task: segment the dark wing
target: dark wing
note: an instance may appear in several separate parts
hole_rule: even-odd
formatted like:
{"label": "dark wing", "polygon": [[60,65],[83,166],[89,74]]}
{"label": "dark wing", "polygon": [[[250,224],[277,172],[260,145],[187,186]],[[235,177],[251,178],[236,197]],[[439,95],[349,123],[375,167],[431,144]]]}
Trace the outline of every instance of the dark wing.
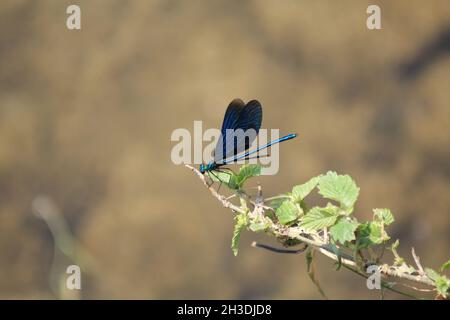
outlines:
{"label": "dark wing", "polygon": [[252,100],[247,103],[240,114],[238,123],[236,128],[240,128],[244,130],[253,129],[258,133],[261,126],[262,120],[262,107],[260,103],[256,100]]}
{"label": "dark wing", "polygon": [[246,105],[245,104],[241,99],[234,99],[229,105],[224,116],[224,117],[221,130],[222,137],[226,135],[226,129],[236,129],[241,112],[242,112]]}
{"label": "dark wing", "polygon": [[248,149],[256,138],[257,135],[261,126],[262,118],[262,108],[260,103],[256,100],[252,100],[245,105],[243,101],[239,99],[236,99],[231,102],[226,111],[219,140],[214,153],[214,162],[219,163],[224,159],[242,152]]}

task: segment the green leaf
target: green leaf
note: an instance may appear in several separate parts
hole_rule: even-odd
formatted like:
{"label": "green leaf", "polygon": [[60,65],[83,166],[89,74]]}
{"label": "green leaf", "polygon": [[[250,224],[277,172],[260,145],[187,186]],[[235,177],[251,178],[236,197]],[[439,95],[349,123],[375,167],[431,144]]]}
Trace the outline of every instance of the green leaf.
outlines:
{"label": "green leaf", "polygon": [[223,183],[229,187],[231,189],[235,190],[239,189],[239,185],[237,183],[237,175],[232,172],[227,172],[211,171],[207,173],[208,175],[213,181]]}
{"label": "green leaf", "polygon": [[389,225],[395,221],[393,215],[389,209],[375,209],[373,210],[374,214],[374,217],[379,220],[383,222],[385,225]]}
{"label": "green leaf", "polygon": [[298,210],[294,203],[293,203],[289,200],[285,200],[277,209],[275,213],[278,219],[281,224],[286,225],[294,221],[298,218],[298,214],[299,214]]}
{"label": "green leaf", "polygon": [[334,241],[339,242],[342,244],[344,244],[353,240],[355,240],[355,232],[358,226],[358,223],[347,219],[345,217],[341,217],[336,224],[331,227],[330,229],[330,233]]}
{"label": "green leaf", "polygon": [[252,177],[260,175],[261,171],[261,166],[257,165],[243,165],[237,174],[228,171],[224,172],[214,170],[213,172],[208,172],[209,177],[214,181],[219,182],[225,183],[230,189],[237,190],[241,189],[246,181],[247,180]]}
{"label": "green leaf", "polygon": [[425,268],[425,271],[428,277],[435,282],[439,277],[441,277],[436,271],[430,268]]}
{"label": "green leaf", "polygon": [[238,190],[242,187],[238,184],[237,177],[234,173],[233,175],[231,175],[230,179],[227,185],[230,189],[237,190]]}
{"label": "green leaf", "polygon": [[347,175],[339,175],[335,172],[329,171],[326,175],[321,177],[318,183],[319,193],[326,198],[337,201],[342,205],[340,206],[348,212],[346,213],[351,213],[354,205],[358,197],[359,193],[359,189],[351,177]]}
{"label": "green leaf", "polygon": [[439,293],[444,297],[446,298],[447,297],[450,286],[449,280],[444,276],[440,276],[435,282],[436,288]]}
{"label": "green leaf", "polygon": [[450,289],[450,282],[447,278],[446,276],[438,274],[437,272],[430,268],[425,268],[425,271],[428,277],[433,281],[438,292],[440,294],[445,297],[447,297],[449,289]]}
{"label": "green leaf", "polygon": [[261,173],[261,166],[259,165],[243,165],[240,169],[238,175],[237,173],[236,181],[236,185],[240,188],[238,189],[242,188],[242,187],[246,180],[247,180],[252,177],[259,176]]}
{"label": "green leaf", "polygon": [[315,177],[311,179],[307,182],[303,184],[299,185],[293,187],[292,191],[292,195],[294,199],[295,202],[299,203],[315,188],[319,181],[320,175],[319,177]]}
{"label": "green leaf", "polygon": [[436,288],[439,293],[446,298],[447,297],[450,286],[448,279],[445,277],[440,277],[436,282]]}
{"label": "green leaf", "polygon": [[390,239],[383,230],[380,223],[374,222],[368,222],[359,225],[358,230],[358,234],[359,244],[360,248],[366,248],[372,245],[380,244]]}
{"label": "green leaf", "polygon": [[[284,202],[290,199],[288,197],[284,198],[284,197],[282,198],[277,198],[271,201],[270,206],[275,210],[277,210],[282,204]],[[280,195],[280,197],[283,196],[285,195]]]}
{"label": "green leaf", "polygon": [[265,231],[269,226],[270,225],[266,222],[260,221],[256,222],[254,222],[250,224],[249,229],[254,232],[258,232]]}
{"label": "green leaf", "polygon": [[306,229],[315,230],[323,229],[323,228],[332,226],[336,221],[338,217],[337,211],[337,207],[330,206],[325,208],[315,207],[310,210],[302,219],[302,221],[300,225]]}
{"label": "green leaf", "polygon": [[446,269],[450,267],[450,260],[449,260],[443,264],[440,269],[441,271],[442,272],[446,270]]}
{"label": "green leaf", "polygon": [[255,176],[259,176],[261,173],[261,166],[256,164],[249,164],[241,166],[239,171],[238,176],[246,178],[250,178]]}
{"label": "green leaf", "polygon": [[237,257],[240,238],[240,236],[242,232],[245,228],[247,224],[247,217],[245,214],[241,214],[236,216],[236,225],[235,223],[233,234],[231,247],[234,255]]}
{"label": "green leaf", "polygon": [[227,184],[228,184],[233,174],[231,173],[222,172],[214,171],[215,172],[208,171],[207,173],[210,179],[216,182],[221,182]]}

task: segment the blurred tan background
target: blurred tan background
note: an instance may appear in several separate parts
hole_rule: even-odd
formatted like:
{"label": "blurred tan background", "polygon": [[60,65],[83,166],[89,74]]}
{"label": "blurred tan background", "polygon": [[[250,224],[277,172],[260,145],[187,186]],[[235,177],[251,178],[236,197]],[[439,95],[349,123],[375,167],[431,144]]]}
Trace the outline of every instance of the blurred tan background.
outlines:
{"label": "blurred tan background", "polygon": [[[178,127],[192,129],[194,120],[204,120],[204,128],[220,126],[226,106],[234,98],[261,100],[264,111],[263,128],[281,128],[281,133],[298,132],[302,137],[280,146],[280,174],[259,179],[267,196],[281,193],[317,174],[332,170],[352,175],[361,189],[356,214],[359,220],[371,219],[371,207],[390,207],[397,220],[389,232],[401,241],[400,252],[409,258],[410,246],[414,246],[424,265],[436,268],[449,257],[450,197],[450,5],[448,0],[418,1],[172,1],[116,0],[76,1],[82,9],[82,30],[66,30],[66,8],[72,1],[13,1],[0,2],[0,298],[59,298],[67,296],[52,287],[51,273],[65,276],[66,261],[54,263],[54,240],[45,221],[33,214],[32,201],[41,195],[50,199],[81,246],[96,263],[82,279],[82,289],[77,298],[254,298],[321,299],[306,273],[304,256],[278,255],[249,247],[253,240],[276,244],[268,237],[247,232],[242,237],[239,256],[233,257],[230,247],[233,223],[232,214],[212,198],[191,172],[170,162],[171,132]],[[378,298],[378,293],[366,290],[365,281],[344,270],[335,272],[329,260],[319,259],[318,277],[329,297],[343,299]],[[369,31],[366,27],[367,5],[380,4],[383,30]],[[395,299],[401,296],[390,294],[386,297]]]}

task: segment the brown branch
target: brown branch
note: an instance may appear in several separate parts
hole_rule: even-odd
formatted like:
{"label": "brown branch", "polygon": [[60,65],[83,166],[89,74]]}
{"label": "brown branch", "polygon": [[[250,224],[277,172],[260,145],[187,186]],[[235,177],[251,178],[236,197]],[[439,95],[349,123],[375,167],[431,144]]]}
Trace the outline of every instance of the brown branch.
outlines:
{"label": "brown branch", "polygon": [[[278,198],[274,197],[263,199],[260,187],[256,201],[249,201],[254,205],[254,209],[250,211],[246,207],[234,205],[228,199],[221,195],[210,185],[206,181],[204,175],[200,173],[197,169],[189,165],[185,166],[195,173],[210,192],[224,207],[229,208],[233,211],[239,213],[249,212],[249,220],[257,219],[264,221],[268,226],[266,232],[271,234],[280,239],[286,239],[297,240],[308,246],[312,246],[318,251],[329,258],[346,266],[352,268],[360,268],[354,257],[343,252],[340,252],[339,257],[334,251],[333,247],[328,243],[328,234],[321,237],[316,232],[307,230],[297,226],[288,227],[280,224],[273,221],[264,214],[264,210],[270,210],[265,204],[268,200]],[[413,249],[413,256],[417,265],[418,269],[406,271],[400,266],[392,266],[385,264],[378,267],[379,272],[385,276],[400,278],[430,286],[434,286],[433,281],[428,278],[425,274],[418,258]],[[259,244],[255,244],[255,246],[277,252],[285,250],[274,248]],[[288,250],[288,253],[295,253],[295,250]],[[241,197],[241,200],[250,196],[243,194],[244,198]]]}
{"label": "brown branch", "polygon": [[246,212],[245,211],[245,210],[233,204],[224,197],[222,195],[218,194],[216,190],[211,186],[213,185],[208,185],[208,184],[205,179],[205,176],[202,174],[195,168],[189,165],[184,165],[188,168],[195,173],[211,193],[218,201],[222,203],[222,204],[225,208],[229,208],[235,212],[242,213]]}
{"label": "brown branch", "polygon": [[412,248],[412,255],[417,266],[419,271],[419,274],[422,276],[426,275],[425,274],[424,270],[420,262],[420,260],[418,256],[416,255],[415,250],[416,249]]}

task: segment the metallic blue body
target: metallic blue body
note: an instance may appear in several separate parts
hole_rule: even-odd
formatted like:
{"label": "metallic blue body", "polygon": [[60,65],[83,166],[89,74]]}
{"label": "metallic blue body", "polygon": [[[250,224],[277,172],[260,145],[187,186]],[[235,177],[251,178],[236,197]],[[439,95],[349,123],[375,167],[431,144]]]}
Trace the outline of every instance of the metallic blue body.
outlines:
{"label": "metallic blue body", "polygon": [[296,135],[298,134],[289,134],[287,135],[282,137],[278,139],[272,141],[254,150],[250,151],[248,151],[240,155],[235,156],[228,159],[224,159],[222,162],[218,163],[212,161],[207,164],[200,164],[199,169],[199,170],[202,174],[206,172],[214,170],[224,165],[239,161],[239,160],[247,158],[251,155],[257,153],[262,150],[278,143],[292,139],[298,136]]}

